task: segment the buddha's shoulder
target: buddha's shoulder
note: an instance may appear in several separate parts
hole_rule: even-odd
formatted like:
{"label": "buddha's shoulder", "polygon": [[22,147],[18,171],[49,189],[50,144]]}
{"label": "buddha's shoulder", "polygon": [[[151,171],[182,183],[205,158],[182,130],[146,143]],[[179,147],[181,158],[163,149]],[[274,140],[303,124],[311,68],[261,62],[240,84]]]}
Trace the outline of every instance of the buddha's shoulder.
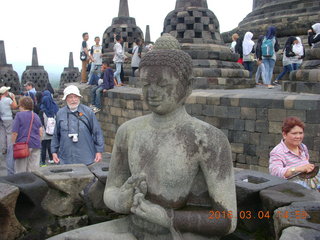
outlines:
{"label": "buddha's shoulder", "polygon": [[201,135],[205,135],[219,137],[225,137],[224,133],[219,129],[216,127],[208,123],[198,119],[194,117],[190,117],[182,126],[182,127],[185,131],[189,131],[194,132]]}
{"label": "buddha's shoulder", "polygon": [[121,125],[119,128],[119,131],[126,131],[130,129],[135,129],[144,128],[149,121],[150,121],[151,115],[152,114],[147,114],[149,115],[146,115],[129,120]]}

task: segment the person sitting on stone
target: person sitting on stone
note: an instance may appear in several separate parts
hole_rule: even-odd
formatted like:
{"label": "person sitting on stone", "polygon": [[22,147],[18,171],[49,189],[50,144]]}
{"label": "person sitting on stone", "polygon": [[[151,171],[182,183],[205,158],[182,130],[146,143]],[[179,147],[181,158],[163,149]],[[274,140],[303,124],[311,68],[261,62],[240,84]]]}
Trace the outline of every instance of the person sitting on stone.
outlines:
{"label": "person sitting on stone", "polygon": [[230,47],[230,51],[233,53],[236,53],[235,49],[237,42],[238,37],[239,39],[239,35],[236,33],[235,32],[232,36],[232,42]]}
{"label": "person sitting on stone", "polygon": [[107,92],[107,90],[115,88],[114,87],[114,79],[113,81],[114,76],[113,71],[110,67],[110,66],[109,62],[105,61],[104,60],[102,67],[101,66],[102,78],[102,83],[91,90],[91,95],[92,103],[91,107],[93,108],[94,113],[101,111],[101,94]]}
{"label": "person sitting on stone", "polygon": [[305,56],[305,50],[300,37],[296,37],[297,40],[293,46],[292,50],[296,55],[294,59],[293,60],[293,65],[292,63],[293,69],[294,70],[295,70],[299,69],[302,64],[303,60],[303,59]]}
{"label": "person sitting on stone", "polygon": [[311,29],[308,30],[308,42],[310,46],[315,46],[313,45],[319,42],[320,42],[320,23],[317,23],[313,25]]}
{"label": "person sitting on stone", "polygon": [[81,95],[78,88],[74,85],[70,85],[64,89],[63,101],[64,99],[68,105],[59,110],[56,116],[56,124],[54,134],[51,143],[51,150],[54,162],[62,164],[73,164],[82,163],[87,165],[101,161],[104,144],[104,140],[101,128],[92,110],[88,107],[80,103]]}
{"label": "person sitting on stone", "polygon": [[[108,207],[118,213],[130,215],[121,219],[107,222],[72,231],[52,239],[84,239],[129,240],[146,239],[155,240],[200,239],[217,239],[234,231],[236,224],[236,201],[234,177],[230,145],[226,136],[218,129],[189,115],[184,106],[186,100],[191,93],[192,63],[191,57],[186,53],[178,49],[169,49],[168,45],[180,47],[177,40],[164,34],[155,44],[155,49],[147,53],[142,59],[140,66],[140,77],[143,84],[143,97],[152,113],[126,122],[118,129],[115,139],[107,182],[104,194],[104,201]],[[209,210],[228,215],[219,219],[210,219]]]}
{"label": "person sitting on stone", "polygon": [[[310,173],[315,169],[315,165],[309,162],[310,158],[307,147],[302,143],[304,136],[304,131],[305,125],[299,118],[295,117],[288,117],[283,121],[282,130],[282,134],[283,138],[279,144],[272,150],[270,154],[269,165],[269,170],[270,174],[278,177],[287,179],[292,177],[298,173]],[[311,185],[304,181],[299,179],[294,179],[295,182],[302,185],[307,188],[312,188],[312,183],[310,182]],[[318,184],[320,183],[320,174],[316,177]],[[314,188],[320,189],[320,185],[316,186],[315,184]]]}

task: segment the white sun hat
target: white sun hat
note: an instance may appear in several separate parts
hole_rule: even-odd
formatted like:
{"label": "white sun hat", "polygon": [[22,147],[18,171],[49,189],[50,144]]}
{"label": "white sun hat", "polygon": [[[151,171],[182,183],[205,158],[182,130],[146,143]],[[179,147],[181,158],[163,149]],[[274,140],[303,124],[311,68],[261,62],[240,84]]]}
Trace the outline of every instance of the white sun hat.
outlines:
{"label": "white sun hat", "polygon": [[10,90],[10,87],[2,86],[0,89],[0,94],[4,94],[5,92]]}
{"label": "white sun hat", "polygon": [[78,95],[76,96],[82,97],[82,95],[81,95],[78,87],[74,85],[71,85],[67,87],[64,90],[64,95],[62,99],[63,100],[65,100],[66,99],[68,95],[73,94]]}

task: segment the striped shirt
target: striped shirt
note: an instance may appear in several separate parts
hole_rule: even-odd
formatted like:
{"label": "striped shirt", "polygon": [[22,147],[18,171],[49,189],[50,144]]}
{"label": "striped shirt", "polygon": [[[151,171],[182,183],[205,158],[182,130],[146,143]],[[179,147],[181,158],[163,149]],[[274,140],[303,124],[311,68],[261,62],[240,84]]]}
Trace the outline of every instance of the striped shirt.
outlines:
{"label": "striped shirt", "polygon": [[282,178],[286,178],[284,175],[288,169],[309,164],[309,155],[307,147],[303,144],[302,143],[299,147],[300,151],[300,155],[298,155],[289,150],[285,144],[282,139],[281,142],[270,152],[269,167],[269,171],[271,175],[277,176]]}

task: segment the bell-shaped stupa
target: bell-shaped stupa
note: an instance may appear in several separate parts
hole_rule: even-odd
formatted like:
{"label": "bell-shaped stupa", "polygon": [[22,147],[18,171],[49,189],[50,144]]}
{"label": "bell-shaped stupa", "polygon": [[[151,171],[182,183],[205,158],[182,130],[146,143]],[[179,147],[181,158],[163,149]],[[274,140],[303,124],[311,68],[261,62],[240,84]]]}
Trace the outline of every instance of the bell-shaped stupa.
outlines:
{"label": "bell-shaped stupa", "polygon": [[60,88],[64,88],[64,84],[68,83],[79,82],[80,80],[80,73],[78,67],[74,67],[73,53],[71,51],[69,54],[69,62],[68,67],[65,67],[63,72],[62,73],[60,79]]}
{"label": "bell-shaped stupa", "polygon": [[208,5],[206,0],[176,0],[176,8],[168,14],[164,22],[164,33],[168,33],[175,37],[181,44],[181,49],[188,53],[193,59],[194,89],[201,88],[201,89],[214,88],[228,89],[239,88],[249,88],[255,86],[255,82],[249,78],[249,72],[245,70],[241,64],[237,63],[238,55],[231,53],[230,49],[223,44],[220,33],[219,21],[213,12],[208,9]]}
{"label": "bell-shaped stupa", "polygon": [[47,72],[44,68],[43,66],[39,66],[38,61],[37,50],[34,46],[32,54],[32,64],[31,66],[27,66],[25,71],[23,72],[22,77],[21,83],[24,84],[29,81],[33,83],[36,89],[36,90],[41,91],[45,89],[49,81],[49,77]]}
{"label": "bell-shaped stupa", "polygon": [[19,77],[16,71],[14,71],[12,65],[7,63],[5,50],[4,41],[1,40],[0,43],[0,86],[4,86],[11,87],[11,89],[10,91],[14,93],[19,93],[21,89],[20,86]]}

